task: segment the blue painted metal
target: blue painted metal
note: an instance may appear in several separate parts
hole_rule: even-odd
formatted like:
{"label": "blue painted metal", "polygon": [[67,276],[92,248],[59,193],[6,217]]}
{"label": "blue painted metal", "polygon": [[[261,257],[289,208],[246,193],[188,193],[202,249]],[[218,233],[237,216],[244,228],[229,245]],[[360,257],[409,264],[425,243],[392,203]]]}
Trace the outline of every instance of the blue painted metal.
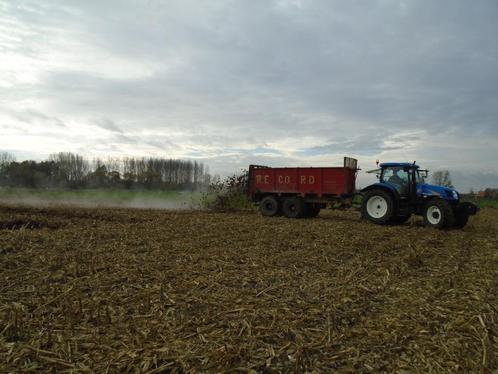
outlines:
{"label": "blue painted metal", "polygon": [[458,192],[454,189],[446,187],[434,185],[427,184],[423,184],[419,183],[417,186],[417,196],[422,197],[428,197],[433,196],[441,198],[445,200],[455,201],[459,200],[459,196]]}
{"label": "blue painted metal", "polygon": [[397,195],[398,193],[397,189],[396,188],[393,184],[381,182],[377,182],[377,183],[372,184],[362,189],[362,192],[378,188],[384,188],[389,190]]}

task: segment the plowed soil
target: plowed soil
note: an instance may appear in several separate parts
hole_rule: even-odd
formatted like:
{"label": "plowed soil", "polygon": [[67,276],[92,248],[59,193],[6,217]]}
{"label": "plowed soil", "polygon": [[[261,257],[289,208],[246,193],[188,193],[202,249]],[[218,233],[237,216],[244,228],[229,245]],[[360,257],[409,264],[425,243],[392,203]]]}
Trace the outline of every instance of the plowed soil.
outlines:
{"label": "plowed soil", "polygon": [[440,231],[423,228],[418,221],[390,228],[362,222],[356,212],[324,212],[316,219],[265,218],[253,213],[220,213],[113,209],[19,208],[0,206],[0,372],[98,372],[102,373],[219,372],[447,372],[494,372],[498,367],[498,209],[483,209],[463,230]]}

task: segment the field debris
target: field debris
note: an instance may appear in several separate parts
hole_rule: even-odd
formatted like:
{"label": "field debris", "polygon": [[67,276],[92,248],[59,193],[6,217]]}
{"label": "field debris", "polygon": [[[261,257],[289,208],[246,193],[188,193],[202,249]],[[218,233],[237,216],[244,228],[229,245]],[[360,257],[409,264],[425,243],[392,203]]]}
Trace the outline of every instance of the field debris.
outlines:
{"label": "field debris", "polygon": [[43,222],[37,229],[0,227],[0,372],[98,372],[121,373],[249,372],[338,372],[347,373],[474,372],[491,373],[498,370],[498,209],[483,209],[464,229],[445,232],[423,228],[417,221],[389,228],[366,223],[354,212],[323,212],[317,219],[307,220],[262,217],[252,212],[216,213],[208,212],[113,209],[23,208],[0,208],[0,222]]}
{"label": "field debris", "polygon": [[235,174],[227,177],[225,179],[216,181],[210,184],[207,190],[203,195],[201,199],[201,207],[205,210],[213,212],[219,212],[252,211],[256,209],[247,196],[248,171],[242,170],[239,174]]}

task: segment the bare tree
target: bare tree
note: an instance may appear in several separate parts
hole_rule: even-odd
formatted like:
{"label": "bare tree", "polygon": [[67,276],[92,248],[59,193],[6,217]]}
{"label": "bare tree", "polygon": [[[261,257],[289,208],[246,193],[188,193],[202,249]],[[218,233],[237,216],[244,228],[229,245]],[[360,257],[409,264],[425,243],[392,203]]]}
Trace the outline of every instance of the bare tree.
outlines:
{"label": "bare tree", "polygon": [[104,165],[105,165],[108,172],[111,173],[118,172],[116,173],[122,174],[122,160],[118,158],[109,157],[104,161]]}
{"label": "bare tree", "polygon": [[453,186],[451,176],[449,171],[447,170],[439,170],[434,172],[432,176],[432,180],[433,184],[446,187],[453,188]]}
{"label": "bare tree", "polygon": [[68,186],[73,187],[82,185],[86,176],[90,169],[89,163],[82,156],[71,153],[62,152],[60,153],[50,155],[49,160],[54,162],[57,166],[58,174],[58,180]]}
{"label": "bare tree", "polygon": [[0,152],[0,169],[2,169],[8,165],[9,164],[15,161],[15,157],[11,154],[7,152]]}
{"label": "bare tree", "polygon": [[122,188],[185,189],[205,188],[210,183],[211,177],[207,166],[198,161],[157,158],[109,158],[105,159],[95,158],[89,161],[79,155],[71,153],[62,153],[52,154],[47,161],[38,162],[34,161],[15,162],[13,156],[4,152],[0,152],[0,181],[2,185],[10,184],[14,186],[30,186],[82,188]]}

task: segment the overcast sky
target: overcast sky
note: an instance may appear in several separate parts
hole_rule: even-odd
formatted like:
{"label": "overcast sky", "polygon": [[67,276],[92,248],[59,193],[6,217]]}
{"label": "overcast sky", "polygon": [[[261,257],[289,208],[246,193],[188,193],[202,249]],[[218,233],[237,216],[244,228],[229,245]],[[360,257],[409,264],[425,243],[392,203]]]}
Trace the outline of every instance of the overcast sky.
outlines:
{"label": "overcast sky", "polygon": [[[498,1],[416,0],[412,1],[212,0],[135,0],[36,1],[0,0],[0,150],[12,152],[19,159],[44,158],[52,152],[69,151],[89,156],[153,156],[196,159],[206,162],[213,172],[224,174],[254,163],[276,166],[320,166],[341,164],[343,155],[357,157],[364,171],[375,167],[375,161],[414,161],[432,169],[449,168],[457,187],[463,190],[498,185]],[[359,184],[367,183],[363,175]]]}

